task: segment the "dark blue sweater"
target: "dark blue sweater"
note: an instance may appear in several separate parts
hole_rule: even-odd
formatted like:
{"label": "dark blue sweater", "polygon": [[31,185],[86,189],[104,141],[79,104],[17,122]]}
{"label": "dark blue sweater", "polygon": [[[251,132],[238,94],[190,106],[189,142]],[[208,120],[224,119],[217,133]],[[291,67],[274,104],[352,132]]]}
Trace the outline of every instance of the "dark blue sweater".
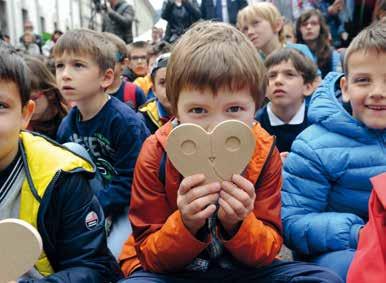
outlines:
{"label": "dark blue sweater", "polygon": [[309,121],[308,123],[306,112],[307,114],[308,106],[306,102],[305,116],[304,117],[303,123],[296,125],[287,124],[275,126],[271,126],[267,110],[267,105],[265,106],[257,112],[255,118],[268,133],[272,135],[276,136],[276,145],[279,151],[279,152],[283,152],[290,151],[293,142],[298,135],[302,131],[309,126]]}
{"label": "dark blue sweater", "polygon": [[103,178],[105,188],[97,192],[97,197],[103,208],[106,216],[121,212],[129,203],[135,163],[143,142],[147,136],[148,132],[143,123],[137,117],[134,111],[116,98],[112,97],[92,119],[85,121],[80,121],[80,114],[77,107],[72,108],[68,115],[64,118],[58,130],[57,139],[59,143],[72,142],[79,143],[87,149]]}

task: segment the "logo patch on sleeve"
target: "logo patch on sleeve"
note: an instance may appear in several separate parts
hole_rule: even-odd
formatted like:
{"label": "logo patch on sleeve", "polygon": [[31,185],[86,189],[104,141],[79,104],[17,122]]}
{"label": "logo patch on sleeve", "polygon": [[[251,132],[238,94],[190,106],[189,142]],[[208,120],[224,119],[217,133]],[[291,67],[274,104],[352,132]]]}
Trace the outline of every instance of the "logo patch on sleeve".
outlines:
{"label": "logo patch on sleeve", "polygon": [[91,230],[98,225],[99,221],[99,218],[96,212],[92,211],[88,213],[85,219],[85,224],[87,228],[87,229]]}

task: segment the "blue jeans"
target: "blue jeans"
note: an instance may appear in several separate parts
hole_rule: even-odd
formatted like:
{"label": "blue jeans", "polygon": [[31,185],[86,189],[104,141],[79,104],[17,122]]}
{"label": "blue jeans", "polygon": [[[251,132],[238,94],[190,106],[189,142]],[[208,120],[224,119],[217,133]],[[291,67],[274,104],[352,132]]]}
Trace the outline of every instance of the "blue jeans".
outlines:
{"label": "blue jeans", "polygon": [[222,269],[218,267],[213,267],[206,272],[186,272],[178,273],[160,274],[139,270],[134,272],[129,278],[119,281],[119,283],[142,283],[146,282],[159,283],[193,283],[197,282],[214,283],[241,283],[245,282],[272,283],[286,283],[290,282],[307,283],[343,283],[342,279],[333,272],[325,268],[317,266],[313,264],[293,261],[294,262],[276,260],[268,266],[257,268],[252,268],[246,267],[229,270]]}
{"label": "blue jeans", "polygon": [[348,270],[351,263],[353,259],[355,253],[355,249],[348,249],[346,250],[336,251],[324,254],[314,258],[309,261],[313,263],[330,269],[340,276],[343,280],[346,280]]}

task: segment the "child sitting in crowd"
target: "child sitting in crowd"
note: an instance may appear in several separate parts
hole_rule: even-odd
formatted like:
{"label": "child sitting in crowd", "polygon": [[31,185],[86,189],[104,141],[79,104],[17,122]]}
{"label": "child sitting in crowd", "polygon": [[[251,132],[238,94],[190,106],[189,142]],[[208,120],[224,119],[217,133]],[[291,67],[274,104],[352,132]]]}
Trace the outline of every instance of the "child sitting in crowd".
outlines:
{"label": "child sitting in crowd", "polygon": [[25,60],[30,71],[31,85],[31,98],[35,103],[35,110],[28,125],[28,129],[42,134],[54,140],[56,139],[57,131],[62,120],[67,114],[68,105],[61,95],[59,90],[56,85],[55,77],[41,61],[33,57],[26,57]]}
{"label": "child sitting in crowd", "polygon": [[96,168],[90,163],[55,143],[35,134],[23,131],[27,126],[34,110],[35,104],[30,98],[30,85],[29,70],[23,59],[10,49],[0,48],[0,189],[1,193],[0,206],[0,220],[11,218],[17,218],[25,221],[34,226],[42,236],[43,252],[32,268],[20,278],[14,278],[18,282],[22,283],[31,282],[91,282],[98,283],[115,282],[122,277],[119,267],[107,248],[104,224],[104,216],[101,208],[89,185],[89,180]]}
{"label": "child sitting in crowd", "polygon": [[127,66],[124,71],[123,75],[128,81],[133,82],[138,78],[146,76],[148,72],[149,63],[149,59],[148,52],[149,46],[147,42],[143,41],[138,41],[131,43],[128,47],[128,58],[129,60]]}
{"label": "child sitting in crowd", "polygon": [[115,45],[117,52],[115,58],[114,76],[114,80],[112,84],[108,87],[107,92],[108,94],[117,98],[121,101],[129,105],[137,111],[139,106],[140,106],[146,102],[145,95],[140,87],[131,82],[122,80],[122,74],[125,63],[128,59],[127,48],[124,41],[120,38],[112,33],[104,32],[103,34],[109,41]]}
{"label": "child sitting in crowd", "polygon": [[306,45],[302,44],[287,43],[284,37],[283,29],[284,21],[282,16],[277,8],[274,4],[267,2],[259,2],[247,6],[238,13],[237,20],[237,28],[249,38],[264,60],[272,52],[281,48],[286,47],[297,49],[309,58],[315,62],[315,58],[308,47]]}
{"label": "child sitting in crowd", "polygon": [[152,134],[159,128],[171,119],[171,106],[166,94],[166,74],[167,64],[171,53],[160,55],[154,63],[151,71],[152,89],[152,93],[156,96],[148,101],[148,102],[139,108],[139,112],[138,114],[145,123],[147,127]]}
{"label": "child sitting in crowd", "polygon": [[297,42],[305,44],[310,48],[317,60],[317,64],[321,72],[322,79],[331,71],[338,72],[342,72],[342,62],[340,53],[334,49],[330,42],[330,32],[325,19],[321,12],[318,10],[313,9],[305,12],[299,17],[296,23],[296,34]]}
{"label": "child sitting in crowd", "polygon": [[[318,90],[313,94],[308,113],[308,117],[312,125],[302,132],[294,142],[290,153],[285,161],[282,200],[283,204],[282,215],[286,245],[295,251],[297,258],[309,261],[330,268],[340,275],[342,279],[346,278],[347,271],[357,247],[361,229],[368,219],[368,202],[372,187],[370,182],[371,178],[386,171],[386,55],[386,22],[381,22],[362,31],[351,43],[346,52],[344,63],[345,74],[331,73],[326,77]],[[337,98],[335,93],[341,88],[344,101],[350,101],[352,113],[348,112]]]}
{"label": "child sitting in crowd", "polygon": [[265,61],[265,65],[267,69],[268,84],[266,90],[266,96],[270,102],[256,113],[256,119],[266,131],[272,135],[276,136],[276,146],[283,157],[290,151],[292,143],[298,134],[304,130],[309,124],[307,117],[307,113],[309,96],[312,91],[312,84],[316,78],[316,67],[313,62],[295,49],[283,48],[270,54]]}
{"label": "child sitting in crowd", "polygon": [[[135,82],[139,85],[146,89],[145,90],[146,99],[149,100],[155,97],[153,88],[153,84],[154,82],[151,75],[153,68],[152,66],[154,65],[156,59],[163,54],[170,53],[171,51],[171,45],[165,41],[161,41],[150,47],[148,54],[149,56],[149,66],[151,67],[148,75],[142,78],[138,78]],[[149,82],[150,79],[150,84]]]}
{"label": "child sitting in crowd", "polygon": [[127,210],[130,199],[134,167],[138,155],[143,142],[147,135],[147,130],[143,124],[137,117],[134,110],[117,99],[108,95],[105,90],[112,84],[114,77],[115,58],[117,51],[114,45],[101,34],[90,30],[73,30],[65,33],[57,42],[53,50],[56,66],[56,77],[58,86],[65,99],[76,104],[62,122],[58,130],[57,139],[60,143],[75,142],[86,148],[102,177],[104,187],[95,193],[108,220],[113,226],[108,238],[109,246],[115,256],[119,253],[126,234],[131,231],[127,216]]}
{"label": "child sitting in crowd", "polygon": [[[132,274],[125,282],[305,282],[342,282],[337,276],[325,269],[306,263],[275,260],[282,244],[280,212],[281,208],[281,160],[273,138],[254,122],[255,112],[264,99],[263,85],[265,69],[254,47],[246,37],[233,27],[223,23],[200,22],[182,36],[175,47],[168,63],[166,93],[176,119],[166,124],[145,141],[137,162],[135,170],[129,217],[133,226],[134,238],[129,238],[120,257],[122,269],[126,275]],[[195,123],[210,132],[218,123],[230,119],[240,120],[248,125],[256,138],[255,153],[243,174],[233,176],[231,181],[216,182],[205,184],[205,174],[199,174],[183,178],[167,158],[165,151],[168,133],[178,124]],[[164,172],[165,180],[161,181],[159,175],[162,160],[165,160]],[[215,212],[217,221],[207,221]]]}

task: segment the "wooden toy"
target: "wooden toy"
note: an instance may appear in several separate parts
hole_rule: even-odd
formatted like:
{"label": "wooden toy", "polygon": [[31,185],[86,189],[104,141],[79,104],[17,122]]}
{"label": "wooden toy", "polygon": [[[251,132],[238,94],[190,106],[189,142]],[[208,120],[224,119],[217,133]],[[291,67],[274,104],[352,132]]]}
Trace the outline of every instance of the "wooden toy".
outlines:
{"label": "wooden toy", "polygon": [[42,240],[40,235],[36,229],[33,226],[26,222],[18,219],[5,219],[0,222],[0,282],[5,283],[16,280],[21,276],[32,268],[40,256],[42,249]]}
{"label": "wooden toy", "polygon": [[237,120],[228,120],[218,124],[210,133],[206,132],[203,128],[197,125],[188,123],[179,125],[171,131],[168,137],[166,148],[167,153],[170,160],[176,169],[185,177],[200,173],[204,174],[206,177],[205,183],[210,183],[216,181],[230,181],[233,174],[240,174],[245,168],[251,159],[255,149],[255,140],[252,130],[244,123]]}

